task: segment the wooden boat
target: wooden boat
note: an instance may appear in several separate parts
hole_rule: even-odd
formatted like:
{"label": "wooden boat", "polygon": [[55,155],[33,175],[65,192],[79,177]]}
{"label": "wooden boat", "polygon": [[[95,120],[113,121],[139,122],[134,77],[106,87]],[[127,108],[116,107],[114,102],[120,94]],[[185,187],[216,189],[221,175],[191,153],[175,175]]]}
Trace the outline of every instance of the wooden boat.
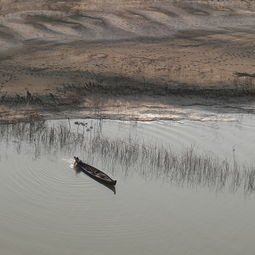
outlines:
{"label": "wooden boat", "polygon": [[[101,184],[99,185],[102,185],[111,190],[111,192],[112,190],[115,195],[116,193],[116,189],[115,185],[107,184],[100,181],[94,178],[93,179],[97,182]],[[77,167],[74,167],[76,174],[80,174],[82,172],[84,174],[89,175],[83,171],[80,167],[76,166]]]}
{"label": "wooden boat", "polygon": [[104,184],[109,185],[116,185],[117,181],[110,178],[108,175],[94,167],[87,164],[81,161],[78,157],[74,157],[75,161],[75,166],[79,167],[82,171],[94,179]]}

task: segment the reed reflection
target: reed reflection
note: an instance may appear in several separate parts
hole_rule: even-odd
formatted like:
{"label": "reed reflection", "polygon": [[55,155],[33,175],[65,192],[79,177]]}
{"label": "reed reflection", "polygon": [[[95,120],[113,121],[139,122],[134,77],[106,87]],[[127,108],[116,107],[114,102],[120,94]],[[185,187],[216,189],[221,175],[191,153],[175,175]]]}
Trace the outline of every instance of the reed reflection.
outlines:
{"label": "reed reflection", "polygon": [[166,181],[182,186],[202,186],[217,191],[225,189],[234,192],[241,190],[246,193],[251,193],[255,191],[255,167],[240,166],[234,157],[233,161],[222,160],[207,153],[200,154],[191,147],[179,153],[173,152],[170,145],[161,146],[148,144],[137,139],[127,138],[111,138],[102,134],[102,121],[95,122],[92,128],[85,129],[85,125],[80,125],[70,124],[70,121],[66,122],[57,123],[53,121],[42,122],[21,123],[5,125],[0,125],[0,141],[2,144],[15,146],[17,153],[21,153],[24,147],[29,147],[35,159],[49,153],[53,153],[64,152],[70,154],[70,157],[77,155],[85,159],[88,164],[98,163],[100,169],[100,164],[112,172],[121,170],[124,175],[128,175],[135,171],[145,178],[161,178]]}

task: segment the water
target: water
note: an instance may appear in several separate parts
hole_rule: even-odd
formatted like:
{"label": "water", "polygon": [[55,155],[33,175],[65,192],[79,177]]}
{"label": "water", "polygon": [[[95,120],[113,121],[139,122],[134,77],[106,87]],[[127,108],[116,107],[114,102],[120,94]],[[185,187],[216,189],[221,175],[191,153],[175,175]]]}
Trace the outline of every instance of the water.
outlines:
{"label": "water", "polygon": [[[132,122],[81,120],[65,120],[31,124],[19,124],[0,127],[0,199],[1,203],[0,218],[0,252],[6,255],[29,254],[62,254],[165,254],[241,254],[245,249],[245,254],[253,254],[255,249],[254,244],[255,224],[253,219],[255,211],[253,156],[255,138],[253,134],[255,119],[252,115],[235,116],[232,122],[221,120],[204,122],[192,121],[173,122],[169,121],[149,122]],[[76,171],[72,167],[72,155],[77,155],[104,171],[117,180],[116,193],[85,175]],[[194,163],[198,157],[205,166],[207,171],[199,171]],[[167,150],[171,151],[167,164],[155,155],[162,157]],[[87,126],[75,125],[75,121],[88,122]],[[229,171],[221,170],[228,164]]]}

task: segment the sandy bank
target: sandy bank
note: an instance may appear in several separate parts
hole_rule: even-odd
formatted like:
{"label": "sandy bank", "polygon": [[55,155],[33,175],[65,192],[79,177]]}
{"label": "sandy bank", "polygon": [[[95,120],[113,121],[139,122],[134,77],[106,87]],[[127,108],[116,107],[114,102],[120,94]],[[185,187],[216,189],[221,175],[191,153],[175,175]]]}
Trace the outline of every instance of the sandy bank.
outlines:
{"label": "sandy bank", "polygon": [[104,117],[130,119],[174,118],[172,108],[189,104],[211,106],[224,104],[230,108],[253,111],[252,103],[255,92],[255,28],[254,5],[252,1],[224,1],[220,2],[210,1],[127,1],[123,2],[109,1],[16,1],[6,0],[1,2],[0,23],[0,88],[1,120],[15,117],[23,119],[27,113],[34,117],[46,116],[48,112],[61,115],[77,111],[84,115]]}

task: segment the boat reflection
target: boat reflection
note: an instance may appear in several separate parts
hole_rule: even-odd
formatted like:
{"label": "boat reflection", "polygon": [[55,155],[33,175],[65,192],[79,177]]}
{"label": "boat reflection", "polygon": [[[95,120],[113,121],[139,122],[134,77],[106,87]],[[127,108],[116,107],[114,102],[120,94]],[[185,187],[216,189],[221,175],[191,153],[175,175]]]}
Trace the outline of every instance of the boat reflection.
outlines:
{"label": "boat reflection", "polygon": [[81,172],[85,174],[96,181],[97,182],[101,184],[111,190],[116,196],[116,187],[113,185],[109,185],[99,181],[98,179],[94,178],[91,176],[90,176],[81,170],[79,167],[75,166],[73,167],[76,173],[76,174],[80,174]]}

